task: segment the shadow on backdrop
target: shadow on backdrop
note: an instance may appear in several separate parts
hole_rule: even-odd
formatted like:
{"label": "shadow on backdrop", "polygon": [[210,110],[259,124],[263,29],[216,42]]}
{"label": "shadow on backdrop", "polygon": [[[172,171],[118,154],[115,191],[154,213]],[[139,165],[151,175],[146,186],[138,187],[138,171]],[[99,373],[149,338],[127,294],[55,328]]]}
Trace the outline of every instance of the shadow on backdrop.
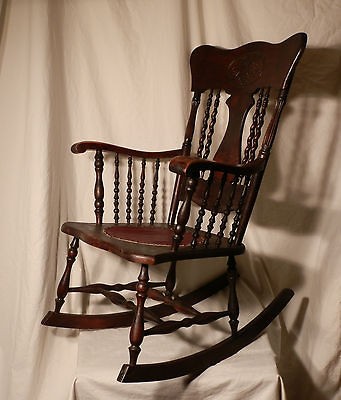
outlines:
{"label": "shadow on backdrop", "polygon": [[[341,76],[339,72],[341,67],[341,51],[337,48],[307,48],[297,69],[290,95],[288,105],[283,116],[283,121],[290,117],[296,99],[301,99],[297,103],[300,108],[301,116],[291,134],[294,141],[294,151],[290,157],[289,168],[281,174],[277,165],[280,154],[279,149],[275,146],[252,218],[255,224],[264,227],[275,228],[294,234],[308,235],[317,232],[320,220],[325,212],[324,203],[335,188],[332,171],[338,161],[336,153],[340,138],[340,106],[336,110],[337,115],[321,115],[323,101],[329,99],[337,99],[340,95],[341,83]],[[288,400],[296,400],[300,389],[300,396],[306,396],[311,400],[329,400],[335,391],[332,384],[326,384],[324,389],[319,388],[313,378],[313,371],[308,370],[296,352],[295,345],[302,328],[309,302],[309,298],[303,298],[292,329],[288,331],[280,315],[282,335],[282,351],[279,358],[278,368],[280,374],[284,379]],[[315,123],[322,118],[333,121],[330,128],[318,134],[328,138],[322,142],[328,145],[320,150],[321,157],[313,161],[319,164],[318,174],[314,175],[314,182],[306,182],[312,158],[308,153],[316,146],[321,146],[311,136],[311,130],[316,130]],[[288,265],[283,268],[283,261],[273,259],[266,261],[267,268],[283,283],[294,288],[303,285],[302,273]],[[284,185],[284,196],[280,201],[270,198],[276,189]],[[297,389],[297,376],[305,386]],[[340,213],[332,211],[336,219],[340,220]],[[279,132],[280,137],[286,132]]]}
{"label": "shadow on backdrop", "polygon": [[[274,146],[273,152],[252,218],[253,222],[260,226],[277,228],[299,234],[307,234],[315,232],[318,224],[323,203],[333,186],[330,171],[338,161],[336,156],[337,146],[340,139],[339,131],[341,109],[336,110],[337,115],[333,115],[333,124],[332,129],[319,133],[328,139],[326,148],[321,149],[321,157],[313,162],[320,164],[313,183],[307,183],[307,176],[309,172],[309,166],[313,167],[311,153],[312,148],[320,143],[315,143],[311,133],[317,120],[321,118],[321,108],[323,100],[340,96],[341,78],[340,72],[341,64],[341,51],[336,48],[307,48],[297,69],[289,97],[288,104],[284,112],[282,126],[293,111],[293,104],[298,97],[301,102],[296,102],[299,108],[300,118],[290,133],[295,151],[289,156],[288,169],[281,174],[277,164],[280,157],[280,151],[278,147]],[[280,200],[271,199],[271,196],[277,188],[284,186],[284,198]],[[287,133],[282,129],[278,136],[283,136]],[[326,120],[329,115],[325,115]]]}

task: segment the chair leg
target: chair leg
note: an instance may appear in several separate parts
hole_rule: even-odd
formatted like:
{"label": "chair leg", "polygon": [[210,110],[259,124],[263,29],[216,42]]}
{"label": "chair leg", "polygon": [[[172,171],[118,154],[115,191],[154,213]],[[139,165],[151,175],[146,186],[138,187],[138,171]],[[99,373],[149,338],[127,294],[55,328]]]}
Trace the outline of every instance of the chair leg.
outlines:
{"label": "chair leg", "polygon": [[74,237],[71,243],[68,251],[66,267],[63,274],[58,286],[57,291],[57,297],[55,300],[55,312],[59,313],[64,302],[64,298],[65,298],[67,294],[69,289],[70,279],[71,270],[77,256],[78,252],[79,243],[79,239]]}
{"label": "chair leg", "polygon": [[176,261],[172,261],[167,275],[165,285],[166,291],[166,295],[171,296],[172,296],[176,281]]}
{"label": "chair leg", "polygon": [[140,346],[143,340],[144,334],[144,304],[147,297],[148,285],[149,278],[148,271],[148,264],[142,264],[136,287],[136,300],[137,298],[136,310],[134,320],[131,326],[130,333],[130,341],[131,345],[129,348],[130,360],[129,365],[136,365],[137,359],[140,352],[141,351]]}
{"label": "chair leg", "polygon": [[238,274],[236,266],[236,262],[234,256],[230,256],[228,259],[228,270],[227,270],[229,285],[229,293],[228,306],[229,318],[230,318],[229,322],[233,336],[237,333],[239,321],[238,319],[239,315],[239,306],[236,289],[236,283],[238,276]]}

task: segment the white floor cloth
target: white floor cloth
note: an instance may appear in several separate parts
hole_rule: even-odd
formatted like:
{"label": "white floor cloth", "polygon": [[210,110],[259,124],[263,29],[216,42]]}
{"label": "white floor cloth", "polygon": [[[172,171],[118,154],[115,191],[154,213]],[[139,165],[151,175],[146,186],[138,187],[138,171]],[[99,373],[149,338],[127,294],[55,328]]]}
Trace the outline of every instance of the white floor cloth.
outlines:
{"label": "white floor cloth", "polygon": [[[252,400],[256,399],[269,400],[286,400],[284,385],[278,371],[275,358],[275,353],[272,349],[268,336],[264,334],[250,346],[234,356],[205,371],[190,383],[186,385],[186,378],[179,378],[168,381],[137,384],[122,384],[115,381],[122,364],[127,362],[127,354],[128,338],[126,329],[118,330],[84,331],[80,333],[78,366],[75,383],[73,400],[89,400],[94,398],[104,400],[115,398],[120,399],[149,399],[166,400],[177,399]],[[226,338],[229,333],[226,320],[221,320],[208,327],[195,327],[190,330],[183,329],[174,335],[146,338],[139,358],[140,362],[160,362],[193,353]],[[242,325],[259,312],[261,308],[252,292],[245,284],[241,283],[239,287],[241,294],[240,299],[242,308],[248,312],[243,315]],[[204,311],[214,311],[222,308],[226,301],[227,291],[220,293],[210,300],[200,303],[197,309]]]}
{"label": "white floor cloth", "polygon": [[[258,357],[276,357],[270,362],[261,362],[256,371],[253,361],[244,367],[244,353],[209,370],[178,395],[184,398],[216,398],[214,381],[207,386],[209,376],[226,376],[226,398],[230,398],[235,382],[229,378],[230,367],[238,375],[238,363],[243,364],[244,377],[257,375],[257,383],[272,375],[268,390],[279,390],[280,375],[288,400],[335,400],[340,398],[340,281],[339,277],[341,240],[340,55],[341,31],[340,25],[341,5],[339,0],[126,0],[2,0],[0,15],[0,110],[2,148],[0,169],[2,188],[1,204],[0,333],[0,400],[61,400],[71,398],[78,392],[80,399],[93,398],[84,391],[98,387],[100,399],[111,394],[109,380],[115,377],[117,365],[112,354],[101,368],[89,369],[100,361],[85,359],[84,352],[93,340],[99,357],[108,348],[115,350],[117,344],[103,339],[117,335],[111,332],[84,333],[41,327],[40,318],[52,307],[56,284],[63,269],[68,239],[58,231],[61,223],[67,220],[92,220],[92,195],[93,177],[91,155],[72,156],[69,150],[72,143],[81,140],[100,140],[124,146],[150,150],[177,148],[181,143],[190,100],[188,58],[193,47],[205,43],[231,48],[253,40],[278,42],[298,31],[306,31],[309,37],[308,47],[297,73],[251,224],[246,235],[247,254],[239,260],[241,275],[260,305],[266,305],[281,288],[291,286],[297,293],[279,322],[268,330],[268,338],[262,337],[264,353]],[[123,261],[111,256],[102,264],[102,253],[82,246],[73,277],[73,282],[91,282],[110,275],[110,280],[128,281],[136,277],[136,268],[128,269]],[[129,390],[113,382],[111,399],[125,398],[114,390]],[[258,390],[256,386],[252,399],[263,400],[270,397]],[[82,306],[73,299],[66,307],[74,310]],[[196,275],[195,268],[181,271],[189,276]],[[242,392],[237,400],[248,398]],[[126,341],[119,349],[126,349]],[[147,386],[146,393],[154,391]]]}

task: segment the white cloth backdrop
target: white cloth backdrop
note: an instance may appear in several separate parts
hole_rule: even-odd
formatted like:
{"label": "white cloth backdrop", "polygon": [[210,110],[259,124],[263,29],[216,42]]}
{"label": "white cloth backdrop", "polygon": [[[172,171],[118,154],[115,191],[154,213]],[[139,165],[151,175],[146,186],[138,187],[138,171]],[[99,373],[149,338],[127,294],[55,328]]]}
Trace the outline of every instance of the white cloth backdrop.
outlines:
{"label": "white cloth backdrop", "polygon": [[[205,43],[231,48],[253,40],[279,41],[300,30],[309,34],[308,47],[298,71],[257,206],[246,236],[247,252],[240,263],[242,285],[248,285],[263,306],[283,287],[290,286],[297,292],[278,324],[269,329],[268,337],[276,355],[278,372],[282,378],[288,399],[337,400],[340,375],[340,281],[341,208],[340,87],[341,2],[337,0],[191,0],[2,0],[0,19],[1,46],[0,50],[1,180],[1,232],[0,305],[1,311],[0,346],[0,398],[5,400],[59,400],[69,398],[84,356],[77,353],[80,341],[78,332],[46,328],[40,325],[41,318],[52,306],[55,287],[63,268],[68,239],[59,232],[60,224],[66,220],[91,218],[93,177],[90,155],[72,156],[69,149],[73,142],[86,139],[101,140],[131,147],[153,150],[177,148],[181,142],[190,99],[188,57],[193,47]],[[82,249],[74,276],[75,280],[99,277],[84,256],[90,250]],[[131,279],[124,263],[113,256],[109,261],[118,267],[111,270],[113,279],[120,273]],[[204,395],[194,391],[195,398],[214,398],[214,391]],[[90,254],[97,267],[100,262],[100,251]],[[112,398],[126,398],[112,389]],[[257,399],[257,387],[253,396],[239,398]]]}

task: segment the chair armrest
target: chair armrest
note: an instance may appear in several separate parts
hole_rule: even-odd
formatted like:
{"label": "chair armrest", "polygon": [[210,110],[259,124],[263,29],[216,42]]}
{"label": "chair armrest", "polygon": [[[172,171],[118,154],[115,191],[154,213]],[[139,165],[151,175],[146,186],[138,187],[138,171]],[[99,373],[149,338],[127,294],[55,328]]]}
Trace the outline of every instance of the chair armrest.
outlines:
{"label": "chair armrest", "polygon": [[212,161],[197,157],[191,156],[177,156],[172,159],[169,166],[170,171],[180,175],[191,177],[197,177],[199,174],[199,172],[208,171],[215,171],[228,173],[236,175],[250,175],[262,171],[265,167],[265,159],[257,159],[248,163],[244,165],[239,164],[233,165],[225,164],[220,162]]}
{"label": "chair armrest", "polygon": [[136,150],[118,146],[112,144],[100,142],[92,141],[82,141],[84,142],[79,142],[72,145],[71,150],[74,154],[84,153],[89,150],[98,150],[117,153],[135,157],[146,158],[172,158],[181,154],[183,149],[176,149],[164,151],[153,152]]}

